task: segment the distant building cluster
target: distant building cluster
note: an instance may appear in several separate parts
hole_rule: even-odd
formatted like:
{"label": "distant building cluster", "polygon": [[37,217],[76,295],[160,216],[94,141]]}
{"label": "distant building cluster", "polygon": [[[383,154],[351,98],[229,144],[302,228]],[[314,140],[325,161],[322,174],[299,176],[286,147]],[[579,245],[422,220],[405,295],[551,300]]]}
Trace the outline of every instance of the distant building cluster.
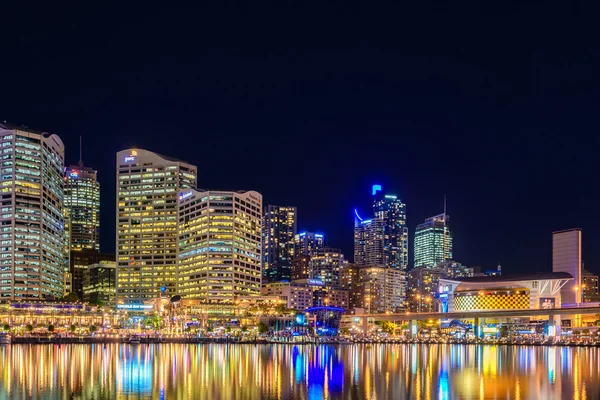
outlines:
{"label": "distant building cluster", "polygon": [[[372,209],[368,214],[354,210],[354,251],[352,263],[340,249],[329,246],[323,232],[298,231],[298,211],[295,206],[264,204],[262,195],[256,191],[208,190],[197,187],[198,167],[183,161],[142,149],[127,149],[116,153],[116,254],[102,253],[100,246],[100,223],[101,201],[97,171],[84,165],[81,159],[77,165],[65,166],[65,147],[58,136],[3,124],[0,128],[0,154],[2,158],[0,188],[1,272],[0,301],[54,301],[63,297],[130,310],[144,310],[157,299],[180,296],[197,304],[234,306],[241,300],[263,296],[276,297],[290,308],[300,311],[319,306],[333,306],[364,313],[431,312],[441,310],[445,300],[440,288],[465,279],[501,275],[501,267],[486,271],[454,261],[453,237],[446,211],[427,219],[416,227],[412,243],[413,264],[409,269],[409,238],[406,204],[395,194],[385,192],[380,184],[371,187]],[[571,230],[553,234],[553,271],[571,274],[574,279],[563,288],[562,302],[599,301],[598,277],[583,269],[581,261],[581,230]]]}

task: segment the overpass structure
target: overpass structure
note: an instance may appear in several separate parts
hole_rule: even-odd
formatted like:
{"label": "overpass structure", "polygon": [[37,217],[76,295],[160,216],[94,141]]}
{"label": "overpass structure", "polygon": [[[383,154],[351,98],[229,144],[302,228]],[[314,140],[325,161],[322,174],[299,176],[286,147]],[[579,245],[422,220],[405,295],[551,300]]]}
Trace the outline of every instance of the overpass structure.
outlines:
{"label": "overpass structure", "polygon": [[355,319],[359,319],[364,332],[368,332],[368,325],[370,321],[374,322],[379,321],[408,322],[411,334],[415,334],[413,326],[416,327],[417,321],[461,320],[473,320],[476,328],[486,319],[517,318],[522,318],[543,316],[547,316],[551,325],[560,326],[560,318],[567,316],[577,316],[595,314],[600,314],[600,306],[582,306],[576,307],[537,309],[494,310],[492,311],[466,311],[443,313],[414,313],[410,312],[398,314],[358,314],[350,316]]}

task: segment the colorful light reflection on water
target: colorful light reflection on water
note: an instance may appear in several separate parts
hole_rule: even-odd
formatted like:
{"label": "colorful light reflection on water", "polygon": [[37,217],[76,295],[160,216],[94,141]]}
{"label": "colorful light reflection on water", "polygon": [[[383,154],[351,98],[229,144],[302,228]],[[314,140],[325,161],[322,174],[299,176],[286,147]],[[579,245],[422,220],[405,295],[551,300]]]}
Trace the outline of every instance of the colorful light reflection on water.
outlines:
{"label": "colorful light reflection on water", "polygon": [[397,399],[409,398],[418,400],[467,398],[480,399],[510,398],[515,399],[543,398],[548,399],[600,399],[600,349],[496,346],[406,345],[380,345],[306,346],[280,345],[189,345],[170,344],[132,346],[112,344],[108,345],[14,345],[0,348],[0,398],[87,399],[119,398],[188,399]]}

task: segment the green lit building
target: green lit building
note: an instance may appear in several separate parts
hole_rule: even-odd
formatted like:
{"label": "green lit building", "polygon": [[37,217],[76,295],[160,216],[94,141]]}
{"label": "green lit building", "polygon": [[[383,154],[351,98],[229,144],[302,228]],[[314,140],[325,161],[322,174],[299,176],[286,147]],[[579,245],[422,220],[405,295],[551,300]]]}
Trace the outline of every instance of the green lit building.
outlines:
{"label": "green lit building", "polygon": [[417,226],[415,233],[414,246],[414,267],[424,266],[429,267],[434,267],[441,263],[452,259],[452,236],[447,223],[449,218],[447,214],[440,214],[424,220],[425,222]]}

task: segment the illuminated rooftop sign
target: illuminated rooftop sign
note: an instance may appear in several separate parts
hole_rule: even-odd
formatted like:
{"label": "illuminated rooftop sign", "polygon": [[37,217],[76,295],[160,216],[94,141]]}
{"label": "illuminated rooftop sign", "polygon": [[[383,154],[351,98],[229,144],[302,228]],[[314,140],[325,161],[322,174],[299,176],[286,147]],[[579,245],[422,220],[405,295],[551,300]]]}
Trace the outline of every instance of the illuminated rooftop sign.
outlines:
{"label": "illuminated rooftop sign", "polygon": [[322,280],[316,279],[308,279],[307,282],[310,285],[320,286],[324,286],[324,284]]}
{"label": "illuminated rooftop sign", "polygon": [[374,196],[377,192],[382,190],[382,186],[380,185],[373,185],[372,188],[372,195]]}
{"label": "illuminated rooftop sign", "polygon": [[182,200],[186,199],[192,196],[192,192],[191,191],[186,193],[180,192],[179,199]]}
{"label": "illuminated rooftop sign", "polygon": [[78,171],[74,171],[76,170],[72,171],[70,174],[70,177],[77,178],[79,174]]}
{"label": "illuminated rooftop sign", "polygon": [[313,235],[317,238],[323,238],[324,235],[322,234],[315,234]]}
{"label": "illuminated rooftop sign", "polygon": [[137,151],[133,150],[132,150],[129,156],[125,157],[124,160],[126,162],[134,161],[136,156],[138,155]]}

